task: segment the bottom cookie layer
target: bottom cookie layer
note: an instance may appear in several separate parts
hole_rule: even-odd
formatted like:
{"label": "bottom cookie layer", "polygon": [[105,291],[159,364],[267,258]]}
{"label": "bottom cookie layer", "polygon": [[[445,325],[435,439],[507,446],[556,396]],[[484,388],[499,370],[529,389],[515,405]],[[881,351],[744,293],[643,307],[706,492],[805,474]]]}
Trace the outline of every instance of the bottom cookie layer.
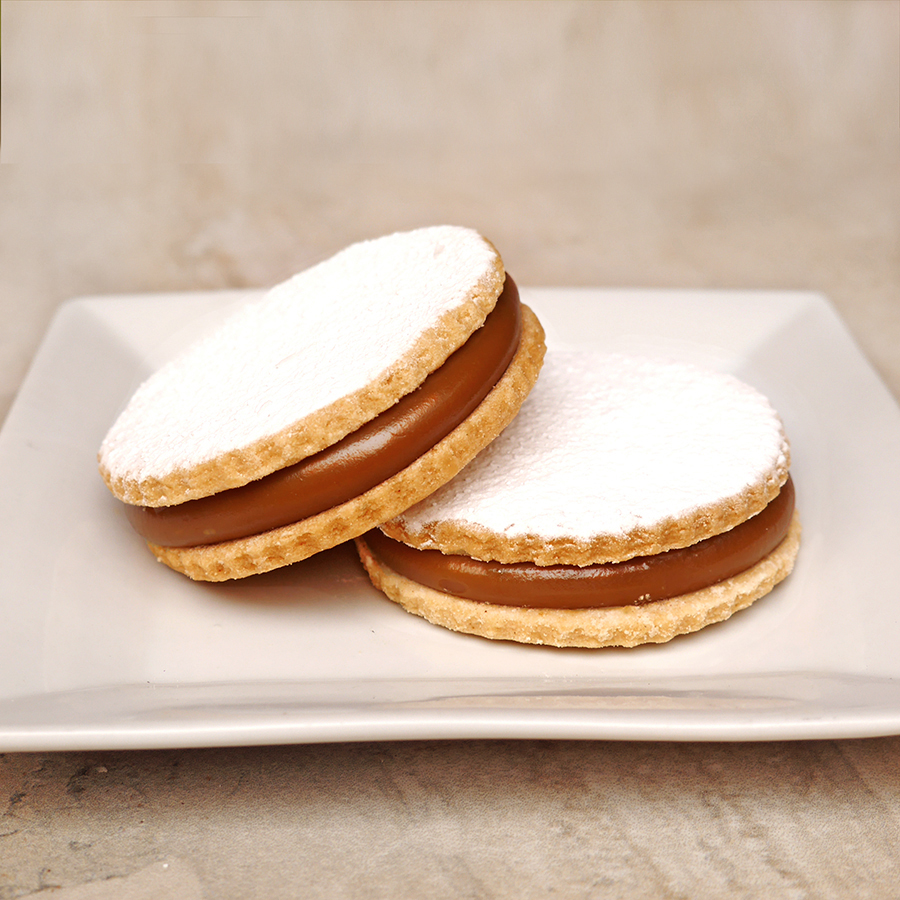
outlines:
{"label": "bottom cookie layer", "polygon": [[679,635],[697,631],[711,624],[723,621],[768,593],[791,572],[799,547],[801,527],[796,511],[787,537],[766,557],[745,572],[698,591],[642,605],[592,609],[537,609],[503,606],[464,599],[436,591],[405,578],[380,562],[371,552],[362,537],[356,540],[361,559],[374,585],[406,610],[442,627],[491,639],[563,647],[601,648],[609,646],[632,647],[646,643],[664,643]]}
{"label": "bottom cookie layer", "polygon": [[518,350],[507,370],[484,400],[466,420],[417,460],[394,476],[354,499],[299,522],[249,537],[204,546],[176,548],[147,544],[159,561],[195,580],[222,581],[258,574],[296,562],[355,537],[393,517],[430,494],[453,477],[512,421],[538,377],[545,350],[543,329],[531,310],[522,304],[522,334]]}

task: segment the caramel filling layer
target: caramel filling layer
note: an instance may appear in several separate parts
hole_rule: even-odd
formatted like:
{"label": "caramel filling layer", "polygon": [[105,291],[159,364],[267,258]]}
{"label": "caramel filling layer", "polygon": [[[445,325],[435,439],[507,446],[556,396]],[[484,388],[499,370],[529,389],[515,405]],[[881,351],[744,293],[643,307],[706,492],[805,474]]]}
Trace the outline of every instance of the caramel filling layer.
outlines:
{"label": "caramel filling layer", "polygon": [[790,477],[779,493],[762,511],[731,530],[687,547],[621,562],[583,567],[562,565],[541,567],[530,563],[505,564],[479,561],[463,556],[445,555],[437,550],[419,550],[387,537],[378,528],[367,533],[363,539],[373,554],[395,572],[427,587],[463,598],[507,606],[567,609],[629,606],[670,598],[708,587],[747,570],[773,551],[787,535],[794,511],[795,493]]}
{"label": "caramel filling layer", "polygon": [[508,275],[502,294],[482,326],[418,387],[370,422],[323,451],[247,485],[174,506],[154,508],[126,505],[126,514],[133,528],[147,540],[160,546],[183,547],[206,545],[254,535],[313,516],[362,494],[406,468],[461,424],[480,404],[503,375],[517,351],[521,332],[521,312],[517,287]]}

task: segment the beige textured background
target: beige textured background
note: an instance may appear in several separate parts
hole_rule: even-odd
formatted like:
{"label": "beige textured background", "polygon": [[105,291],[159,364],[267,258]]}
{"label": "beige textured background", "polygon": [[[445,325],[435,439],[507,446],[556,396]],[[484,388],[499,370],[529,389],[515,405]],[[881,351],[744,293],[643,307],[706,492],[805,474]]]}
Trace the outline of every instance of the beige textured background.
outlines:
{"label": "beige textured background", "polygon": [[[449,222],[477,227],[496,243],[519,284],[770,287],[823,290],[833,300],[872,361],[900,398],[900,4],[896,0],[683,2],[289,2],[270,0],[3,0],[0,156],[0,420],[58,303],[76,294],[271,284],[353,240],[422,224]],[[551,886],[567,897],[896,897],[900,876],[900,737],[877,740],[753,745],[455,742],[131,753],[0,754],[0,899],[46,890],[62,900],[160,897],[424,896],[543,897]]]}
{"label": "beige textured background", "polygon": [[475,226],[494,240],[520,284],[821,288],[838,304],[873,361],[900,394],[900,362],[892,352],[900,339],[900,76],[898,3],[891,0],[777,2],[298,2],[274,0],[5,0],[2,5],[2,142],[0,146],[0,416],[5,410],[56,304],[74,294],[271,284],[357,238],[442,221]]}

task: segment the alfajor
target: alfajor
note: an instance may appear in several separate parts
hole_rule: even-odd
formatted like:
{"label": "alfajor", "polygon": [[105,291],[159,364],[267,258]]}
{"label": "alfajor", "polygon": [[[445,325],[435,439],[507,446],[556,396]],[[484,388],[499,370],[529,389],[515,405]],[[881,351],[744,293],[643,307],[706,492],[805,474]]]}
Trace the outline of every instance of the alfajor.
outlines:
{"label": "alfajor", "polygon": [[762,394],[732,376],[680,363],[614,354],[549,351],[539,380],[515,421],[457,477],[424,500],[357,540],[359,553],[374,585],[410,612],[449,629],[490,638],[564,647],[633,646],[664,641],[726,619],[767,593],[791,571],[799,544],[800,529],[789,471],[789,445],[779,416]]}
{"label": "alfajor", "polygon": [[98,468],[111,491],[125,506],[129,521],[161,562],[195,579],[213,581],[244,577],[295,562],[365,532],[427,496],[454,475],[509,424],[537,379],[544,353],[543,330],[534,315],[522,304],[495,248],[475,230],[442,225],[395,234],[351,246],[254,299],[151,376],[137,390],[101,443]]}

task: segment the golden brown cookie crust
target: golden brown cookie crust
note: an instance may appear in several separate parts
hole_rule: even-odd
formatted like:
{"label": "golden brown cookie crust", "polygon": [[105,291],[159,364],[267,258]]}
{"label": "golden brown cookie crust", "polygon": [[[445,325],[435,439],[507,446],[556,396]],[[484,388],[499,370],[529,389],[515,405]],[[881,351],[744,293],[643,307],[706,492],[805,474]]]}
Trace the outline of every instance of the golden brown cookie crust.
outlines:
{"label": "golden brown cookie crust", "polygon": [[401,520],[390,520],[380,527],[391,538],[418,549],[438,549],[449,555],[466,555],[478,560],[505,563],[532,562],[538,565],[571,565],[582,566],[624,561],[637,556],[649,556],[672,549],[686,547],[735,527],[764,509],[779,493],[789,474],[790,452],[786,438],[783,444],[783,459],[764,477],[737,496],[714,504],[700,506],[684,517],[663,522],[651,528],[635,529],[625,534],[601,535],[589,541],[572,538],[549,538],[533,534],[510,536],[494,533],[464,522],[446,521],[431,523],[422,531],[413,531]]}
{"label": "golden brown cookie crust", "polygon": [[512,421],[537,379],[545,351],[543,328],[531,310],[522,304],[522,335],[518,349],[506,372],[476,410],[462,423],[434,447],[401,472],[357,498],[298,523],[246,538],[202,547],[168,548],[150,544],[150,548],[160,561],[195,580],[222,581],[261,573],[301,560],[359,535],[419,501],[449,480]]}
{"label": "golden brown cookie crust", "polygon": [[163,477],[148,477],[138,481],[113,476],[101,463],[100,472],[112,493],[119,499],[129,504],[156,507],[174,505],[244,485],[301,460],[331,445],[381,413],[419,385],[478,329],[495,305],[503,287],[505,275],[501,257],[485,238],[495,254],[494,267],[476,282],[465,302],[443,316],[437,324],[423,333],[409,353],[388,367],[379,377],[364,388],[337,401],[275,434],[188,469],[177,469]]}
{"label": "golden brown cookie crust", "polygon": [[372,554],[362,538],[355,540],[360,556],[374,585],[407,611],[448,629],[492,639],[562,647],[598,648],[611,646],[632,647],[647,643],[661,643],[724,620],[766,594],[791,572],[799,547],[800,531],[799,515],[795,512],[788,534],[779,546],[751,569],[722,582],[692,593],[643,605],[597,609],[532,609],[495,605],[452,596],[413,582],[384,565]]}

